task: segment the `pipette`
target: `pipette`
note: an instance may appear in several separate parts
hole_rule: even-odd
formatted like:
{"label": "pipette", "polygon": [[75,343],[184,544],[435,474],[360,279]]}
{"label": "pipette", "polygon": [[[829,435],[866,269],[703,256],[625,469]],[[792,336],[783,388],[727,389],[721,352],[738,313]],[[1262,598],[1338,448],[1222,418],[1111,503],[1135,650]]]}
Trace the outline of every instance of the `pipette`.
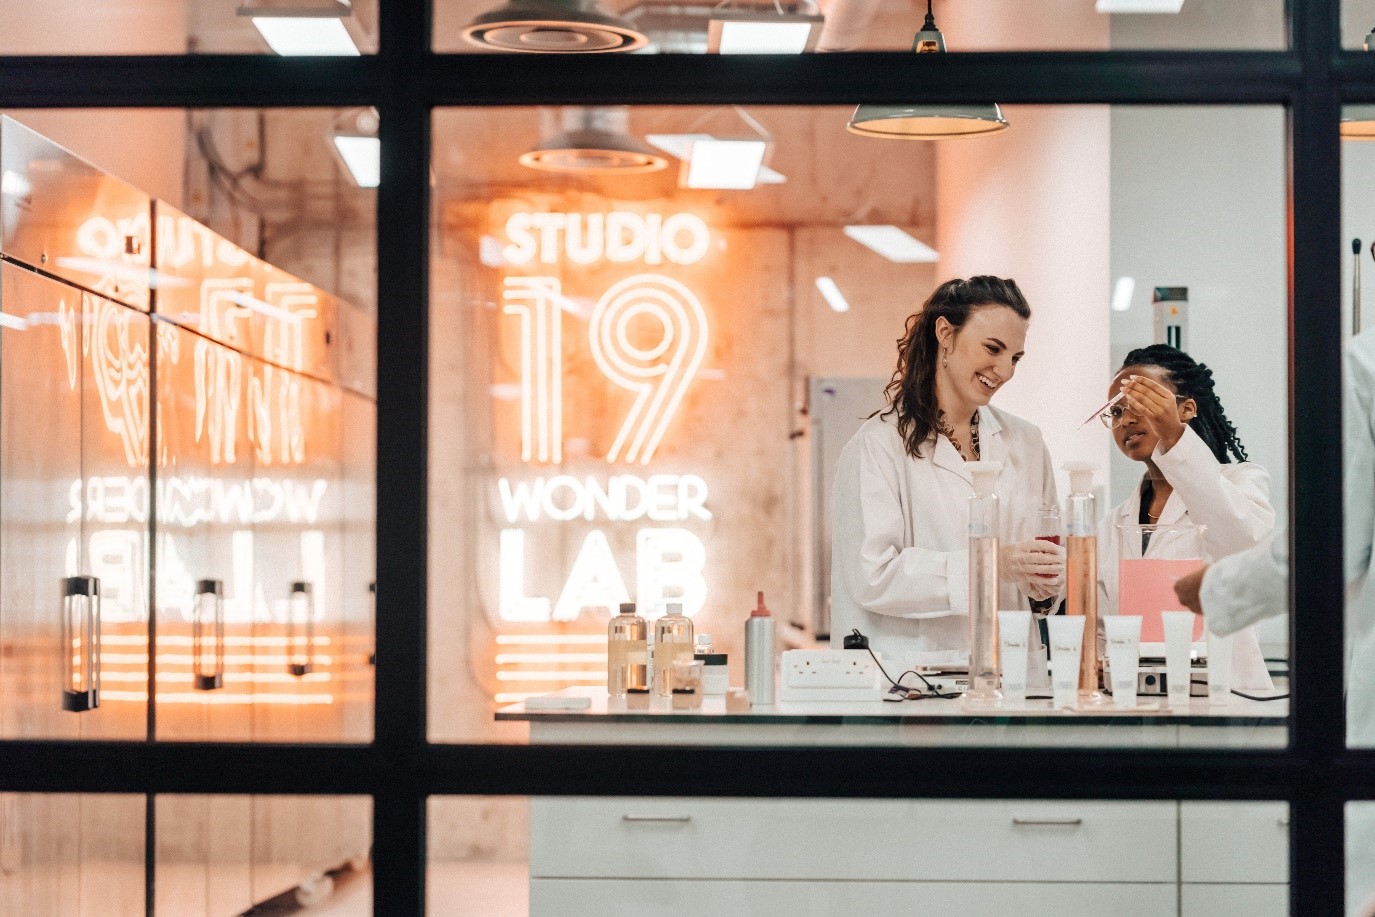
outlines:
{"label": "pipette", "polygon": [[1109,408],[1113,406],[1125,396],[1126,391],[1119,391],[1119,393],[1113,397],[1107,402],[1096,410],[1080,425],[1080,429],[1088,424]]}

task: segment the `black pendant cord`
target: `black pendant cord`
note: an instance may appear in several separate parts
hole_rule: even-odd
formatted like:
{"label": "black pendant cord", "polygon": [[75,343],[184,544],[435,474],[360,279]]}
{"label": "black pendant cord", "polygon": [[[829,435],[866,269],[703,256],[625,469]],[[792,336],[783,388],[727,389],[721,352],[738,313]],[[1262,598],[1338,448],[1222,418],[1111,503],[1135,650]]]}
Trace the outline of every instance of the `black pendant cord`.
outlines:
{"label": "black pendant cord", "polygon": [[933,4],[933,0],[927,0],[927,10],[924,23],[922,27],[921,31],[939,31],[935,22],[932,8]]}

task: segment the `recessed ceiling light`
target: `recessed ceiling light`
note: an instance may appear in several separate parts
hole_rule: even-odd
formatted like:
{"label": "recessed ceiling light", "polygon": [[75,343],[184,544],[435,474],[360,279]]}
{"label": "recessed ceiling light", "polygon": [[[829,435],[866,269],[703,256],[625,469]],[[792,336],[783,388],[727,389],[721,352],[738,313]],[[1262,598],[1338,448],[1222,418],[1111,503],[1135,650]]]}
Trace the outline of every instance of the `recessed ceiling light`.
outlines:
{"label": "recessed ceiling light", "polygon": [[747,139],[712,139],[696,141],[692,146],[685,183],[688,188],[711,189],[749,190],[756,185],[767,147],[765,140]]}
{"label": "recessed ceiling light", "polygon": [[339,155],[356,183],[362,188],[377,188],[380,182],[380,142],[378,138],[369,136],[337,135],[333,137],[333,143]]}
{"label": "recessed ceiling light", "polygon": [[811,14],[721,10],[713,13],[708,25],[708,52],[724,54],[799,54],[813,49],[824,21],[823,16]]}
{"label": "recessed ceiling light", "polygon": [[816,277],[815,283],[816,287],[832,310],[838,313],[848,312],[850,308],[849,303],[841,292],[833,279],[827,276]]}
{"label": "recessed ceiling light", "polygon": [[933,263],[939,260],[938,253],[897,226],[891,225],[859,225],[844,227],[844,234],[889,260],[898,263]]}
{"label": "recessed ceiling light", "polygon": [[1120,14],[1177,14],[1181,10],[1184,0],[1097,0],[1095,8],[1097,13]]}
{"label": "recessed ceiling light", "polygon": [[282,56],[359,56],[360,52],[340,18],[253,17],[252,22],[272,51]]}
{"label": "recessed ceiling light", "polygon": [[[743,184],[750,165],[746,163],[739,166],[739,173],[736,177],[737,183],[728,185],[703,185],[690,183],[691,165],[695,155],[695,145],[705,142],[709,144],[704,148],[704,161],[723,154],[713,152],[712,144],[735,143],[760,144],[763,149],[761,156],[767,154],[767,142],[762,140],[722,140],[705,133],[685,133],[681,134],[650,134],[645,137],[647,143],[688,164],[688,168],[684,170],[683,186],[696,188],[713,187],[736,189],[748,189],[757,184],[782,184],[787,182],[787,177],[761,162],[755,171],[753,181],[747,185]],[[748,150],[737,151],[734,155],[743,156],[748,152],[751,162],[758,147],[752,147]],[[706,180],[706,173],[700,173],[698,180]]]}

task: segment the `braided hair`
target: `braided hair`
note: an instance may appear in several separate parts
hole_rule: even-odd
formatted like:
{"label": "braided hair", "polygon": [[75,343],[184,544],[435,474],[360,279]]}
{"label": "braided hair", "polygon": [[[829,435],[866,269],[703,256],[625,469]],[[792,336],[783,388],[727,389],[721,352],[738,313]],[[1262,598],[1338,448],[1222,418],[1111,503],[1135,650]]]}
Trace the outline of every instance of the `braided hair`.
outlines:
{"label": "braided hair", "polygon": [[936,397],[935,379],[940,347],[936,332],[936,321],[943,317],[956,329],[961,328],[977,308],[991,306],[1007,307],[1024,319],[1030,319],[1031,311],[1024,296],[1014,280],[985,275],[963,279],[952,279],[939,285],[918,312],[908,318],[903,336],[897,340],[898,363],[891,380],[885,389],[888,406],[875,414],[884,417],[894,414],[898,431],[910,457],[920,458],[920,447],[936,432],[939,407]]}
{"label": "braided hair", "polygon": [[1233,455],[1239,461],[1247,461],[1247,454],[1238,437],[1235,427],[1228,419],[1214,389],[1213,373],[1205,364],[1197,362],[1185,352],[1166,344],[1153,344],[1146,347],[1135,349],[1128,353],[1122,365],[1123,369],[1132,366],[1155,366],[1165,371],[1168,379],[1180,396],[1193,399],[1198,407],[1198,414],[1187,423],[1207,445],[1220,463],[1230,463]]}

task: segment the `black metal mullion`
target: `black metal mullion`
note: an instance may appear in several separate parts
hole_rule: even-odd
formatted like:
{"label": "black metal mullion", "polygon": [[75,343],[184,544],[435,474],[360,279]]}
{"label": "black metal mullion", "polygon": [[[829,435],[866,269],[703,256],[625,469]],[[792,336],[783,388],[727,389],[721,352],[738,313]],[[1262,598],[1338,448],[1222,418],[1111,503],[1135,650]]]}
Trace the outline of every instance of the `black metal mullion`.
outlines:
{"label": "black metal mullion", "polygon": [[379,5],[381,83],[376,105],[380,114],[381,174],[377,206],[378,289],[377,482],[377,561],[375,703],[375,748],[385,769],[373,776],[373,912],[377,914],[423,914],[425,910],[427,789],[419,778],[427,741],[427,623],[428,461],[430,146],[431,113],[425,75],[432,56],[430,48],[431,4],[426,0],[387,0]]}
{"label": "black metal mullion", "polygon": [[1344,800],[1332,766],[1346,751],[1342,667],[1333,662],[1344,658],[1344,603],[1341,512],[1343,504],[1341,430],[1341,208],[1340,90],[1332,80],[1333,63],[1340,57],[1340,0],[1293,0],[1292,9],[1293,46],[1302,60],[1304,77],[1290,112],[1291,223],[1290,446],[1292,489],[1290,498],[1291,716],[1291,749],[1303,764],[1304,779],[1292,788],[1290,842],[1292,913],[1341,913],[1344,906]]}

